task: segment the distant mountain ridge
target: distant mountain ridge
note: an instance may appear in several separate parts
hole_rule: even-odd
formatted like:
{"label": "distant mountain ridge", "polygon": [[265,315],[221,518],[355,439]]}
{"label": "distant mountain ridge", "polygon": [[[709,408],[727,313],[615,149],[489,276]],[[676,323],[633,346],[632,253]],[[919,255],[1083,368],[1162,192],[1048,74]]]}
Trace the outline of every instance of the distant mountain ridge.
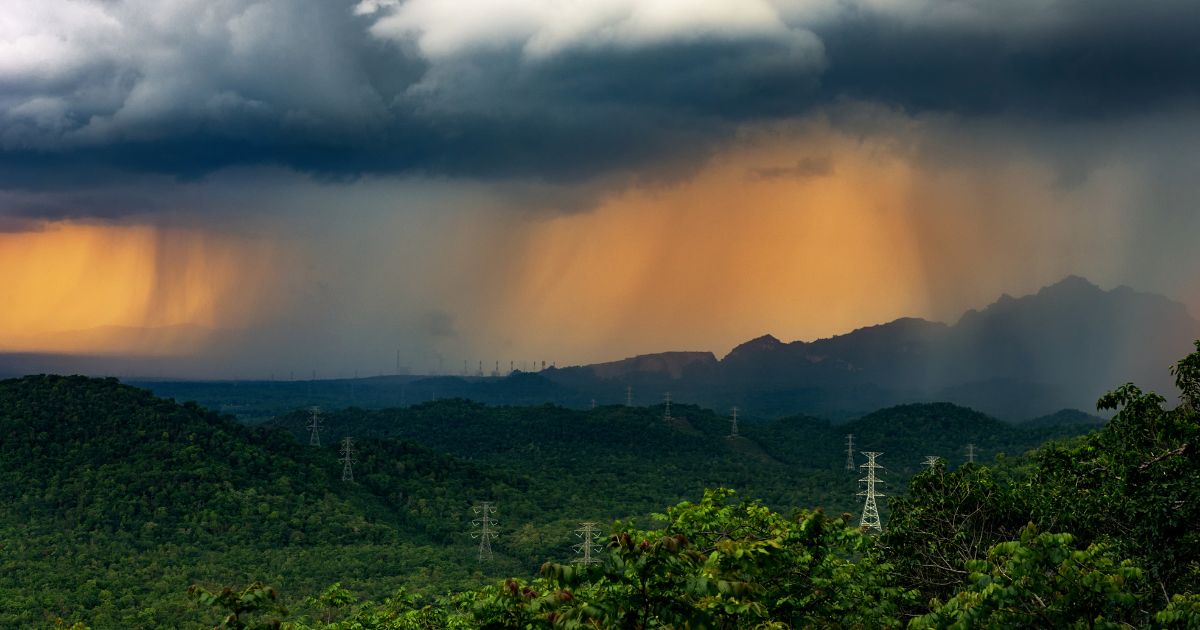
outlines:
{"label": "distant mountain ridge", "polygon": [[[147,381],[143,383],[161,395],[194,400],[257,421],[302,405],[378,408],[455,397],[497,405],[557,404],[577,408],[609,404],[660,404],[668,391],[674,401],[692,403],[724,412],[737,405],[744,416],[767,418],[806,413],[838,422],[860,417],[877,409],[906,403],[947,402],[968,406],[1007,421],[1023,421],[1068,409],[1094,410],[1098,396],[1128,381],[1173,397],[1173,384],[1165,368],[1187,353],[1200,334],[1200,326],[1183,305],[1162,296],[1119,287],[1107,291],[1080,277],[1072,276],[1021,298],[1003,295],[985,308],[968,311],[952,324],[905,317],[822,339],[786,342],[767,334],[740,344],[721,359],[706,351],[651,353],[611,362],[511,374],[503,377],[407,376],[301,381]],[[0,375],[45,372],[134,373],[162,357],[122,363],[120,357],[73,357],[49,355],[0,355]]]}
{"label": "distant mountain ridge", "polygon": [[547,380],[592,393],[609,389],[615,381],[630,387],[670,388],[681,397],[703,403],[742,405],[769,416],[800,412],[853,415],[884,405],[925,400],[944,400],[972,406],[1001,417],[1023,419],[1069,407],[1092,408],[1097,396],[1128,379],[1170,393],[1170,385],[1162,369],[1187,350],[1190,341],[1200,336],[1200,326],[1177,301],[1121,286],[1107,291],[1079,276],[1070,276],[1031,295],[1015,298],[1006,294],[982,310],[968,310],[954,325],[906,317],[819,340],[784,342],[768,334],[743,343],[719,360],[707,352],[649,354],[621,361],[544,371]]}

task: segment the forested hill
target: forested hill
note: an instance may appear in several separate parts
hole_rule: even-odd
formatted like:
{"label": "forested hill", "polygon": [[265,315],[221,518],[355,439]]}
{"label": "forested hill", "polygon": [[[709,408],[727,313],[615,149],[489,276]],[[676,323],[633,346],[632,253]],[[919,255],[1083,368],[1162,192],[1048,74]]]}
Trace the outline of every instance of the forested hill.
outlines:
{"label": "forested hill", "polygon": [[[889,482],[903,485],[927,455],[938,455],[954,466],[966,460],[966,445],[974,443],[977,461],[987,461],[1001,453],[1018,456],[1050,439],[1083,434],[1095,427],[1075,425],[1025,427],[1006,423],[967,408],[945,403],[903,405],[881,410],[844,425],[804,416],[767,421],[742,418],[737,439],[730,439],[730,418],[692,405],[671,405],[671,422],[665,421],[665,405],[647,407],[601,406],[587,411],[547,405],[532,407],[494,407],[459,399],[426,403],[408,408],[369,410],[353,408],[323,413],[327,434],[335,439],[345,436],[402,438],[439,452],[582,488],[601,488],[634,513],[654,509],[654,502],[692,496],[702,488],[726,485],[777,507],[814,506],[853,511],[857,508],[856,473],[847,474],[845,436],[854,433],[856,462],[863,461],[860,450],[880,450]],[[267,426],[285,428],[302,440],[307,438],[308,411],[300,409],[271,421]]]}
{"label": "forested hill", "polygon": [[[1020,454],[1048,438],[1083,432],[1084,426],[1022,429],[954,405],[911,405],[883,410],[844,426],[804,417],[768,422],[743,419],[739,438],[729,438],[729,418],[689,405],[672,405],[670,422],[663,407],[608,406],[585,412],[552,406],[494,408],[457,399],[377,412],[349,408],[324,415],[323,447],[308,447],[305,409],[277,419],[271,426],[251,428],[192,404],[180,405],[110,379],[40,376],[0,382],[0,628],[51,625],[54,618],[86,619],[93,628],[193,627],[201,614],[183,595],[189,584],[217,585],[262,580],[300,599],[338,581],[364,595],[378,598],[400,587],[426,594],[479,586],[498,576],[531,576],[544,561],[570,559],[578,521],[644,520],[645,515],[723,485],[784,511],[813,506],[857,512],[857,471],[845,471],[844,433],[855,432],[859,449],[883,450],[884,478],[898,495],[925,454],[939,454],[957,465],[963,445],[977,443],[981,462],[1000,452]],[[473,502],[484,500],[497,504],[500,531],[494,563],[479,565],[470,537]],[[342,482],[336,442],[347,434],[358,440],[353,482]]]}
{"label": "forested hill", "polygon": [[[522,478],[493,472],[398,441],[359,443],[357,483],[343,483],[335,445],[312,449],[283,432],[254,430],[190,404],[179,405],[109,379],[39,376],[0,382],[0,628],[29,627],[57,616],[72,618],[84,611],[94,628],[175,627],[197,614],[183,594],[190,583],[218,583],[246,576],[270,580],[305,593],[341,579],[380,595],[404,584],[436,583],[437,590],[479,583],[465,535],[471,496],[482,487],[495,496],[520,496],[526,488]],[[496,572],[524,573],[527,566],[500,555]]]}
{"label": "forested hill", "polygon": [[[595,549],[594,564],[546,563],[535,580],[510,579],[483,589],[433,601],[399,595],[384,602],[357,602],[354,594],[333,586],[321,600],[341,602],[324,620],[320,609],[291,616],[297,630],[456,628],[800,628],[1151,628],[1200,628],[1200,537],[1194,524],[1200,516],[1200,450],[1200,340],[1196,351],[1172,367],[1181,404],[1169,408],[1164,397],[1127,384],[1101,397],[1098,407],[1118,412],[1102,429],[1081,438],[1046,444],[1027,456],[993,465],[964,465],[952,470],[942,461],[915,475],[902,492],[888,495],[891,514],[874,536],[853,525],[857,521],[818,511],[774,512],[756,502],[731,500],[726,491],[707,491],[700,500],[668,507],[651,530],[629,523],[614,523],[606,547]],[[904,427],[919,426],[927,433],[916,441],[923,446],[968,429],[979,440],[989,438],[990,419],[957,407],[904,406],[872,414],[856,426],[867,442],[882,439],[898,448],[913,440]],[[269,603],[272,592],[253,585],[224,600],[202,592],[200,601],[227,612],[234,596],[261,603],[243,617],[271,620],[288,617]],[[819,421],[799,419],[777,426],[771,449],[792,450],[781,438],[820,433]],[[495,427],[508,428],[519,422],[509,418]]]}

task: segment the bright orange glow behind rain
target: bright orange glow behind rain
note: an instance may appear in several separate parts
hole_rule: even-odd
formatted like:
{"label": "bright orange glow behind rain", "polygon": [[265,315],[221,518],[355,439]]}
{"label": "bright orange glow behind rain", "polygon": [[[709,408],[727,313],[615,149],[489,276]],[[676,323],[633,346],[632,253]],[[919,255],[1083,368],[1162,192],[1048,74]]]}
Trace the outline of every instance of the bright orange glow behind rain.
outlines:
{"label": "bright orange glow behind rain", "polygon": [[263,306],[255,303],[253,288],[270,275],[270,251],[245,240],[193,230],[133,226],[50,223],[39,231],[0,234],[0,267],[5,278],[0,287],[0,350],[13,351],[174,354],[192,351],[212,329],[245,326]]}

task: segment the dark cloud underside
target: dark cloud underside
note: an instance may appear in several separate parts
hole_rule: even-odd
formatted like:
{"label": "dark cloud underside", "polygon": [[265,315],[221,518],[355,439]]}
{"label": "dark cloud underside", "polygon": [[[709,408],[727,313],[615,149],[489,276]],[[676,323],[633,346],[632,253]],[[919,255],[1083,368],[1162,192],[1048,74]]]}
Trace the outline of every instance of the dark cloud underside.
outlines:
{"label": "dark cloud underside", "polygon": [[[779,33],[668,39],[635,46],[577,45],[531,60],[518,41],[481,50],[468,49],[429,59],[415,40],[370,36],[371,16],[353,15],[354,2],[250,3],[225,23],[172,34],[175,56],[138,58],[135,41],[114,40],[135,50],[41,76],[20,73],[0,79],[0,188],[30,191],[100,188],[127,174],[150,173],[194,179],[229,166],[274,164],[331,179],[394,173],[573,181],[614,173],[686,167],[706,156],[744,123],[796,117],[849,98],[912,113],[929,112],[1022,118],[1037,123],[1140,115],[1194,105],[1200,89],[1199,5],[1191,1],[1136,3],[1062,1],[1049,4],[1055,19],[925,19],[853,5],[816,25],[790,24]],[[2,209],[9,214],[55,214],[56,209],[30,204]]]}

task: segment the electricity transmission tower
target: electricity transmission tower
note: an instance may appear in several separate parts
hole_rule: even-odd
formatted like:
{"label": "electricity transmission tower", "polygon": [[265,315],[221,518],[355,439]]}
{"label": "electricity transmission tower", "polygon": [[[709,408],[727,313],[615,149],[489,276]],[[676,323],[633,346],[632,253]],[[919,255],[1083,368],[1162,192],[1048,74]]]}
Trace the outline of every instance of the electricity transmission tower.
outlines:
{"label": "electricity transmission tower", "polygon": [[340,452],[342,456],[339,460],[343,464],[342,477],[342,481],[354,482],[353,473],[354,453],[354,439],[348,436],[342,439]]}
{"label": "electricity transmission tower", "polygon": [[738,438],[738,424],[737,419],[738,407],[734,406],[732,409],[731,422],[731,431],[728,437],[731,438]]}
{"label": "electricity transmission tower", "polygon": [[857,494],[866,497],[860,523],[860,527],[870,530],[881,531],[881,524],[876,501],[877,498],[887,496],[876,491],[876,485],[884,483],[876,477],[875,471],[883,468],[876,463],[876,458],[884,454],[880,452],[862,452],[869,460],[860,466],[867,469],[867,476],[859,481],[866,483],[866,489]]}
{"label": "electricity transmission tower", "polygon": [[626,399],[626,407],[632,407],[632,386],[627,386]]}
{"label": "electricity transmission tower", "polygon": [[471,522],[473,529],[470,537],[479,539],[478,558],[479,562],[487,562],[493,560],[493,555],[490,543],[496,538],[497,534],[494,529],[498,522],[492,517],[496,512],[495,506],[490,502],[485,501],[473,507],[473,512],[478,516]]}
{"label": "electricity transmission tower", "polygon": [[975,446],[973,443],[969,443],[966,448],[967,452],[967,459],[968,463],[975,463]]}
{"label": "electricity transmission tower", "polygon": [[665,404],[664,409],[664,422],[669,425],[672,421],[671,410],[671,404],[670,393],[666,392],[664,395]]}
{"label": "electricity transmission tower", "polygon": [[940,458],[935,455],[927,455],[921,465],[928,468],[932,468],[936,465]]}
{"label": "electricity transmission tower", "polygon": [[847,456],[845,468],[849,471],[855,471],[856,466],[853,454],[853,441],[854,435],[849,433],[846,437],[847,451]]}
{"label": "electricity transmission tower", "polygon": [[598,533],[595,528],[596,523],[592,522],[580,522],[580,528],[575,530],[576,536],[582,539],[582,543],[572,546],[578,556],[571,562],[585,565],[599,563],[601,560],[592,556],[593,553],[600,553],[602,549],[602,545],[596,540]]}
{"label": "electricity transmission tower", "polygon": [[320,446],[320,432],[321,428],[320,417],[321,410],[319,406],[314,406],[310,408],[310,418],[309,422],[306,426],[310,433],[310,446]]}

